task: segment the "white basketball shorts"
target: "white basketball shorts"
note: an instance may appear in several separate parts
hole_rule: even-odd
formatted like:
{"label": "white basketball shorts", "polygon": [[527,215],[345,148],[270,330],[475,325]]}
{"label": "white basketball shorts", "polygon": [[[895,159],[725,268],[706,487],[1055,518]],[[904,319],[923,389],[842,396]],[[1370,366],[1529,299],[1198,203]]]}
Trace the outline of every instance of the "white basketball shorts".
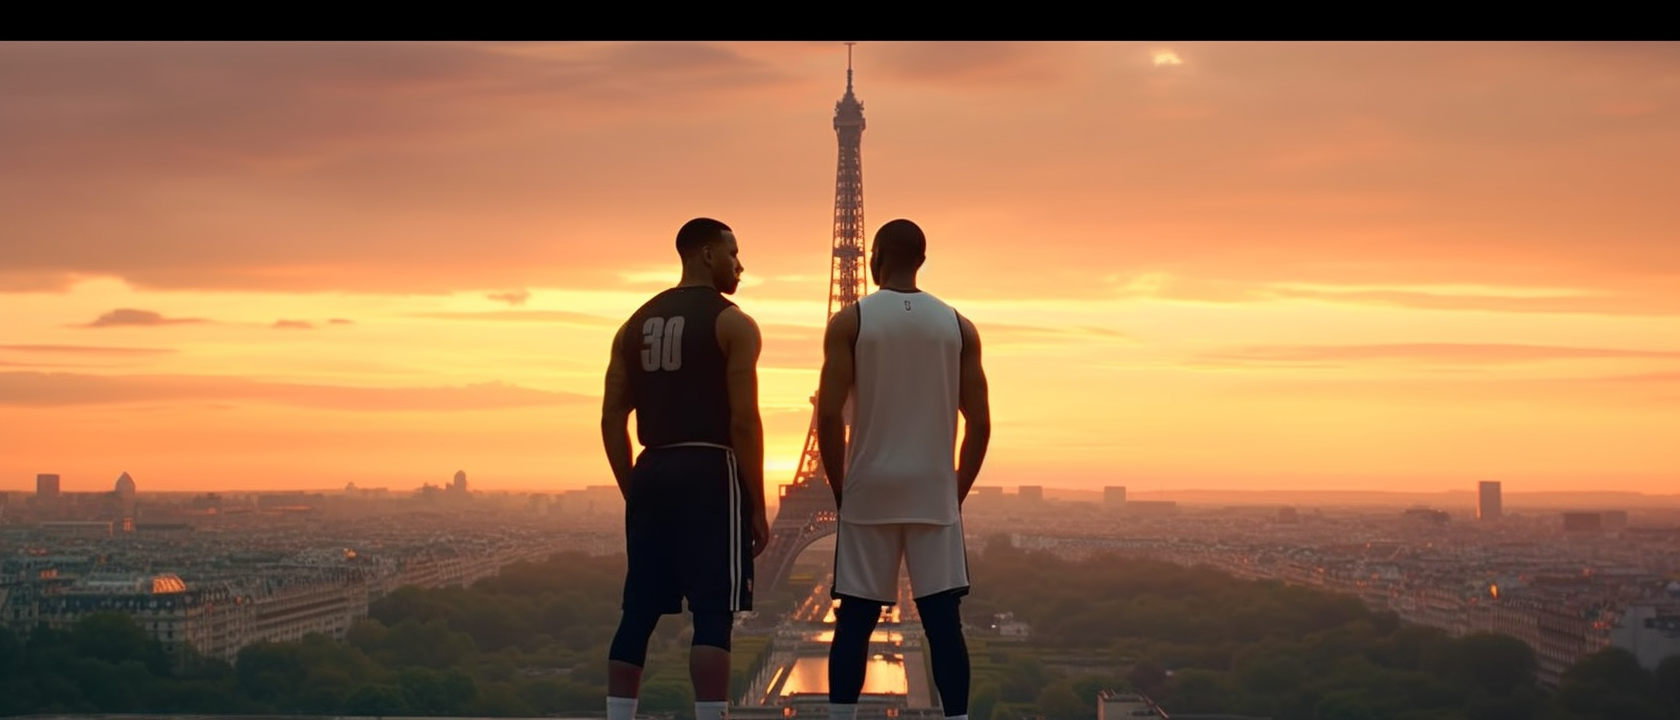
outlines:
{"label": "white basketball shorts", "polygon": [[969,581],[962,522],[946,525],[924,524],[857,524],[840,521],[837,526],[833,596],[840,597],[850,596],[895,605],[898,598],[898,580],[901,566],[907,569],[914,598],[919,598],[954,589],[968,589]]}

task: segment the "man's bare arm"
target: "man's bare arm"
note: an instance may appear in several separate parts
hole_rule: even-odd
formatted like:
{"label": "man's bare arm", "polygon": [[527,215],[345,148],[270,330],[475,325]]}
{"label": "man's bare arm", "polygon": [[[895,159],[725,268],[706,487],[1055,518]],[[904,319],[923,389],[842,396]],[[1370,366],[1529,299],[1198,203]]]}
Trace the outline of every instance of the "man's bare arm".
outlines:
{"label": "man's bare arm", "polygon": [[845,427],[845,408],[854,380],[854,343],[859,326],[857,305],[841,309],[829,323],[824,339],[824,361],[821,372],[817,397],[817,440],[824,471],[838,507],[841,502],[845,477],[846,438]]}
{"label": "man's bare arm", "polygon": [[623,496],[628,497],[630,476],[633,464],[633,456],[628,423],[629,417],[634,408],[628,372],[624,364],[620,350],[625,328],[621,327],[614,337],[612,352],[605,378],[601,423],[601,433],[606,456],[616,482]]}
{"label": "man's bare arm", "polygon": [[991,431],[988,384],[981,359],[981,344],[977,329],[968,319],[958,315],[963,337],[959,398],[959,409],[965,420],[965,430],[959,453],[958,478],[959,504],[965,500],[976,481],[988,448]]}
{"label": "man's bare arm", "polygon": [[738,308],[727,308],[717,319],[717,336],[726,357],[728,394],[731,410],[731,440],[737,460],[737,468],[748,495],[752,513],[754,540],[753,556],[762,552],[768,540],[768,524],[764,485],[764,447],[756,368],[762,347],[761,333],[755,322]]}

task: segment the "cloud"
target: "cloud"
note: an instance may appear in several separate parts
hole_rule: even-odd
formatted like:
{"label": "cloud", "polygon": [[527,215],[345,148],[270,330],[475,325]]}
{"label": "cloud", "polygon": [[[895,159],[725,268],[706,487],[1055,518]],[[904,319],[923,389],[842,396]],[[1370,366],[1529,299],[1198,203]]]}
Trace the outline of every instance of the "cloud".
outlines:
{"label": "cloud", "polygon": [[99,367],[106,367],[101,365],[78,363],[36,362],[16,362],[0,360],[0,367],[46,369],[88,368]]}
{"label": "cloud", "polygon": [[65,345],[0,345],[0,351],[60,354],[82,354],[124,356],[169,354],[177,351],[173,349],[87,346]]}
{"label": "cloud", "polygon": [[[1358,277],[1345,277],[1338,281],[1314,283],[1253,282],[1178,276],[1158,272],[1141,274],[1128,278],[1113,276],[1104,279],[1122,297],[1163,299],[1215,303],[1248,303],[1281,300],[1312,300],[1348,304],[1452,311],[1459,310],[1517,313],[1545,313],[1665,316],[1680,315],[1680,296],[1666,290],[1660,282],[1629,282],[1616,287],[1585,289],[1531,287],[1519,284],[1460,287],[1445,285],[1405,287],[1364,284]],[[1439,274],[1420,271],[1414,277],[1432,275],[1441,279]]]}
{"label": "cloud", "polygon": [[353,324],[352,320],[340,318],[334,318],[329,320],[329,324]]}
{"label": "cloud", "polygon": [[[74,287],[77,281],[75,276],[67,272],[11,271],[0,269],[0,293],[39,293],[44,292],[59,293],[67,291]],[[4,247],[4,239],[0,239],[0,247]]]}
{"label": "cloud", "polygon": [[623,321],[585,313],[566,311],[536,310],[506,310],[504,311],[474,311],[411,313],[408,317],[444,320],[477,321],[539,322],[592,326],[619,326]]}
{"label": "cloud", "polygon": [[1262,296],[1313,299],[1345,303],[1409,307],[1440,310],[1468,310],[1531,313],[1578,313],[1640,315],[1680,315],[1680,297],[1672,293],[1609,291],[1603,294],[1582,295],[1564,294],[1534,297],[1438,293],[1397,290],[1314,290],[1283,287],[1257,287],[1246,294],[1249,299]]}
{"label": "cloud", "polygon": [[990,90],[1010,86],[1053,84],[1080,74],[1082,54],[1078,48],[1055,43],[952,41],[886,43],[858,48],[857,63],[871,83],[900,81],[945,90],[958,86],[978,87]]}
{"label": "cloud", "polygon": [[1658,372],[1627,375],[1622,375],[1598,378],[1592,380],[1599,382],[1622,384],[1680,384],[1680,372]]}
{"label": "cloud", "polygon": [[[483,123],[500,110],[522,109],[533,121],[572,124],[593,114],[687,100],[691,108],[722,101],[728,88],[771,88],[789,79],[774,65],[724,45],[697,43],[145,43],[119,42],[67,46],[50,43],[12,43],[0,55],[16,72],[8,74],[5,96],[33,104],[0,115],[8,129],[18,133],[20,160],[38,162],[50,156],[83,159],[111,150],[110,166],[138,170],[137,162],[173,154],[185,168],[241,167],[284,171],[312,165],[334,152],[360,145],[364,151],[405,147],[406,143],[467,138],[493,128]],[[28,148],[27,137],[51,133],[54,124],[70,116],[81,120],[94,147],[52,150]],[[92,112],[74,103],[103,102]],[[457,101],[478,105],[477,109],[454,107]],[[153,146],[129,145],[143,138]]]}
{"label": "cloud", "polygon": [[313,329],[312,323],[300,320],[290,320],[282,319],[276,321],[272,327],[276,329]]}
{"label": "cloud", "polygon": [[1516,363],[1576,359],[1632,358],[1680,358],[1680,352],[1490,343],[1411,343],[1405,344],[1330,345],[1263,346],[1230,349],[1203,354],[1197,358],[1204,361],[1250,363],[1329,363],[1372,361],[1463,364]]}
{"label": "cloud", "polygon": [[528,290],[522,289],[517,291],[486,295],[487,299],[506,303],[513,306],[523,306],[529,298],[530,294]]}
{"label": "cloud", "polygon": [[977,325],[983,343],[1046,340],[1087,343],[1093,340],[1115,340],[1130,341],[1134,339],[1125,333],[1114,329],[1091,326],[1065,326],[1029,325],[987,322]]}
{"label": "cloud", "polygon": [[[1503,372],[1441,374],[1428,376],[1405,376],[1316,372],[1250,375],[1243,383],[1222,388],[1221,393],[1230,396],[1267,396],[1290,402],[1322,399],[1369,406],[1362,413],[1393,410],[1403,406],[1435,406],[1459,412],[1486,412],[1497,406],[1519,407],[1533,419],[1548,416],[1580,417],[1576,411],[1587,407],[1648,410],[1672,408],[1680,396],[1673,393],[1680,384],[1680,373],[1666,372],[1630,374],[1539,377]],[[1233,362],[1200,364],[1211,369],[1290,367],[1286,363],[1245,363]],[[1347,365],[1326,362],[1320,369],[1345,370]],[[1521,425],[1525,416],[1508,417],[1507,422]],[[1623,416],[1615,420],[1638,422],[1637,418]],[[1305,363],[1293,369],[1309,368]]]}
{"label": "cloud", "polygon": [[119,309],[106,313],[88,324],[78,327],[95,328],[126,326],[153,326],[207,323],[207,320],[196,318],[167,318],[154,311],[134,309]]}
{"label": "cloud", "polygon": [[[658,43],[14,43],[0,49],[0,63],[11,69],[0,91],[0,210],[9,220],[0,248],[0,290],[61,289],[66,273],[120,277],[139,287],[444,292],[470,286],[525,284],[529,276],[565,278],[546,266],[574,253],[565,237],[595,220],[576,221],[569,204],[604,206],[589,195],[629,198],[629,176],[612,180],[601,169],[617,165],[640,176],[640,150],[587,138],[633,126],[660,147],[662,132],[645,124],[680,126],[715,112],[732,117],[746,101],[763,110],[765,94],[805,81],[756,44]],[[721,165],[735,150],[716,146],[717,158],[702,164]],[[252,219],[272,212],[289,219],[266,222]],[[571,229],[557,238],[549,229],[557,222]],[[663,236],[682,221],[659,222]],[[182,202],[210,210],[180,213]]]}
{"label": "cloud", "polygon": [[221,402],[236,401],[353,411],[388,412],[415,411],[458,411],[560,406],[598,402],[599,398],[573,393],[540,390],[496,382],[452,387],[416,387],[382,388],[264,382],[234,377],[178,375],[141,376],[137,375],[112,376],[62,373],[0,372],[0,404],[27,407],[49,407],[111,405],[148,402]]}
{"label": "cloud", "polygon": [[[118,276],[141,288],[438,293],[481,288],[587,286],[669,254],[669,236],[689,216],[713,215],[739,226],[749,277],[826,272],[835,156],[829,117],[843,82],[844,49],[832,43],[11,43],[0,49],[7,72],[0,103],[0,212],[9,222],[0,244],[0,292],[63,290],[74,276]],[[1465,309],[1630,314],[1652,304],[1673,308],[1680,255],[1669,189],[1680,182],[1680,101],[1672,92],[1673,45],[1417,43],[1172,43],[1184,65],[1155,69],[1143,43],[870,43],[858,47],[858,91],[867,104],[866,199],[872,217],[914,216],[931,231],[930,273],[1013,297],[1088,297],[1105,291],[1104,274],[1158,271],[1251,290],[1274,284],[1462,284],[1583,287],[1599,296],[1549,299],[1344,295],[1320,299]]]}
{"label": "cloud", "polygon": [[759,364],[761,369],[819,370],[823,361],[823,343],[824,327],[787,323],[759,322],[762,343]]}

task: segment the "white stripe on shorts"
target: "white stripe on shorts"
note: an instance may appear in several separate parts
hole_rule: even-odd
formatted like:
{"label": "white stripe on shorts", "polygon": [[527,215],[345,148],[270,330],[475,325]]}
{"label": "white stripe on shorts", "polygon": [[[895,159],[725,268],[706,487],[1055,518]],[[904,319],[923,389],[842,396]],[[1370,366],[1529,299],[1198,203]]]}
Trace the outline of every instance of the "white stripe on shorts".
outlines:
{"label": "white stripe on shorts", "polygon": [[740,612],[743,577],[742,560],[743,553],[741,519],[742,502],[735,455],[731,449],[726,455],[729,507],[730,516],[727,525],[729,529],[730,537],[727,545],[729,549],[730,587],[729,610],[733,612]]}

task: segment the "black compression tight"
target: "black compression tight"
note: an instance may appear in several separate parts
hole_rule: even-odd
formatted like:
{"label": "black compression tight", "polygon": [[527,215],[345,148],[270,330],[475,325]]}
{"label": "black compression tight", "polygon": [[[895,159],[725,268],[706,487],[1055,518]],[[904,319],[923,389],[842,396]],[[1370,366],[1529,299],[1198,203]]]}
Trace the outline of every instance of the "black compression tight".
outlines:
{"label": "black compression tight", "polygon": [[[960,594],[946,593],[916,599],[930,655],[934,681],[946,717],[967,715],[971,680],[971,666],[960,618]],[[830,702],[838,704],[857,704],[864,683],[869,653],[869,643],[885,603],[848,597],[842,600],[836,612],[836,627],[830,650],[829,675]]]}
{"label": "black compression tight", "polygon": [[971,676],[970,660],[960,618],[960,594],[937,594],[916,600],[930,655],[934,682],[939,694],[945,717],[967,715]]}
{"label": "black compression tight", "polygon": [[830,644],[829,677],[830,702],[838,704],[857,704],[865,680],[870,640],[885,604],[875,601],[848,597],[842,599],[837,609],[834,636]]}
{"label": "black compression tight", "polygon": [[609,650],[609,660],[619,661],[639,667],[644,667],[649,643],[661,615],[653,612],[625,610],[611,643]]}
{"label": "black compression tight", "polygon": [[[641,667],[645,666],[646,657],[650,641],[661,615],[644,611],[625,611],[609,647],[609,659]],[[693,613],[693,634],[692,645],[714,647],[727,651],[731,648],[734,615],[728,611],[702,612]]]}

